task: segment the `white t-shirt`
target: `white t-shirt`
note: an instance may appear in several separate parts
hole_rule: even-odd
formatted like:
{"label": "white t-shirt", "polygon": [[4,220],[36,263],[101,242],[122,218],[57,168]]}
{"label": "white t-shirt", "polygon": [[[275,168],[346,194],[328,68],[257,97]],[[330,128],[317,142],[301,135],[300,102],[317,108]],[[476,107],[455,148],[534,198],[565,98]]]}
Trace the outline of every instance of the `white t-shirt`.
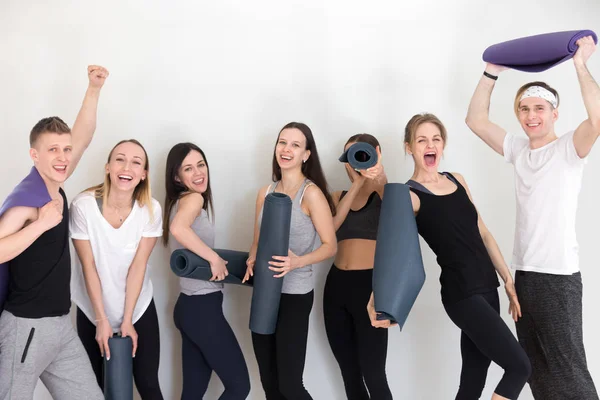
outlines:
{"label": "white t-shirt", "polygon": [[[151,218],[149,207],[141,207],[136,201],[129,215],[125,220],[120,228],[116,229],[106,221],[102,214],[95,198],[91,192],[85,192],[80,194],[72,201],[70,209],[70,235],[72,239],[89,240],[92,250],[96,267],[102,285],[102,296],[105,312],[112,327],[115,332],[119,330],[122,323],[124,312],[127,274],[138,248],[140,242],[143,237],[160,237],[162,233],[161,205],[152,198],[153,218]],[[81,262],[76,255],[73,265],[71,284],[72,299],[93,324],[96,317],[86,287]],[[143,314],[151,302],[153,295],[153,287],[149,277],[149,266],[147,266],[142,288],[134,310],[132,323],[135,323]]]}
{"label": "white t-shirt", "polygon": [[539,149],[530,149],[528,138],[506,134],[503,147],[506,161],[514,164],[516,197],[517,205],[515,236],[512,263],[513,269],[560,275],[569,275],[579,271],[578,243],[576,237],[576,214],[584,167],[587,159],[578,157],[573,140],[574,131],[571,131]]}

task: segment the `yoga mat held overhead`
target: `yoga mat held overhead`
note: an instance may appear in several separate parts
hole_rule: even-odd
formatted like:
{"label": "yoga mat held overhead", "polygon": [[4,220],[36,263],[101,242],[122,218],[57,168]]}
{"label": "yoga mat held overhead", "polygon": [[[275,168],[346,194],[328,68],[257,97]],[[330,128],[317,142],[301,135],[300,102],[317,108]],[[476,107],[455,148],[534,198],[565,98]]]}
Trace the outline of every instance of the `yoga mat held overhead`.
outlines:
{"label": "yoga mat held overhead", "polygon": [[254,287],[251,304],[250,319],[250,330],[255,333],[262,334],[274,334],[276,328],[283,278],[275,278],[276,273],[269,269],[268,262],[272,260],[272,256],[287,256],[289,248],[289,239],[291,220],[292,199],[283,193],[270,193],[265,198],[260,228],[256,259],[254,267]]}
{"label": "yoga mat held overhead", "polygon": [[108,340],[110,352],[110,360],[103,359],[104,375],[104,395],[106,400],[133,400],[133,385],[132,356],[133,346],[131,337],[126,337],[114,336]]}
{"label": "yoga mat held overhead", "polygon": [[[184,249],[177,249],[171,254],[170,261],[170,265],[173,272],[180,277],[209,281],[212,277],[212,273],[210,267],[210,263],[190,250]],[[248,258],[248,252],[244,252],[231,250],[213,249],[223,260],[227,261],[228,276],[223,280],[215,282],[251,286],[253,277],[245,283],[241,283],[247,268],[246,262]]]}
{"label": "yoga mat held overhead", "polygon": [[369,144],[364,142],[357,142],[352,145],[339,157],[339,161],[349,163],[352,168],[356,170],[365,169],[370,168],[377,164],[378,156],[375,148]]}
{"label": "yoga mat held overhead", "polygon": [[580,38],[591,35],[597,44],[597,37],[596,33],[590,30],[574,30],[549,33],[519,38],[492,45],[485,50],[483,54],[483,61],[499,65],[526,72],[541,72],[551,68],[573,57],[578,48],[576,43]]}
{"label": "yoga mat held overhead", "polygon": [[416,222],[412,206],[409,187],[399,183],[389,183],[384,186],[384,195],[381,207],[374,260],[373,283],[373,290],[375,311],[380,314],[377,320],[388,320],[398,323],[401,330],[425,281],[425,275]]}
{"label": "yoga mat held overhead", "polygon": [[[52,200],[48,192],[44,182],[36,168],[32,167],[29,174],[18,184],[8,196],[0,208],[0,217],[7,211],[12,208],[21,206],[39,208]],[[8,294],[9,276],[9,272],[8,263],[0,264],[0,314],[3,309],[3,306]]]}

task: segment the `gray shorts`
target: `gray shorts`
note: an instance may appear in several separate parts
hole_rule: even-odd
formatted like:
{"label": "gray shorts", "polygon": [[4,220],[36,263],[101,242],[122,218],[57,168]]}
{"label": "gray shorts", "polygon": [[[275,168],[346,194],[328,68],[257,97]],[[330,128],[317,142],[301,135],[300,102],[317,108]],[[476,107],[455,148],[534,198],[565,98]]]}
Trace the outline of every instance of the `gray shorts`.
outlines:
{"label": "gray shorts", "polygon": [[598,395],[593,381],[588,369],[583,341],[582,322],[582,293],[583,287],[580,273],[569,275],[557,275],[529,272],[517,271],[515,281],[516,289],[522,312],[522,316],[516,324],[518,339],[531,361],[532,371],[529,382],[535,400],[598,400]]}
{"label": "gray shorts", "polygon": [[63,316],[34,319],[16,317],[5,309],[0,316],[0,400],[31,400],[39,377],[55,400],[103,400],[103,395],[98,385],[87,355],[73,327],[68,315]]}

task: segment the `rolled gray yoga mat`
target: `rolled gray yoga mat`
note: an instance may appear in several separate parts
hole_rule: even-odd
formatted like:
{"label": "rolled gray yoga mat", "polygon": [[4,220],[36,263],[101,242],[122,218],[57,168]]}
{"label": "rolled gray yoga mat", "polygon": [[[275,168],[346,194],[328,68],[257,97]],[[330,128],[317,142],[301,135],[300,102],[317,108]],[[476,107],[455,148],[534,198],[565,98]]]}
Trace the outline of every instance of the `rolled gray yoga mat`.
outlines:
{"label": "rolled gray yoga mat", "polygon": [[398,183],[390,183],[385,185],[379,220],[374,262],[373,281],[373,290],[375,311],[379,314],[377,320],[388,320],[397,323],[402,330],[408,316],[425,281],[425,274],[419,240],[418,231],[412,205],[409,186]]}
{"label": "rolled gray yoga mat", "polygon": [[[172,270],[177,276],[182,277],[207,281],[211,280],[212,274],[209,262],[188,249],[177,249],[171,254],[170,261],[170,265]],[[248,258],[248,252],[244,252],[224,249],[213,249],[223,260],[228,262],[226,266],[228,271],[228,276],[223,280],[214,282],[252,286],[253,278],[252,276],[249,281],[242,283],[247,267],[246,262]]]}
{"label": "rolled gray yoga mat", "polygon": [[289,239],[291,220],[292,201],[289,196],[281,193],[270,193],[265,198],[259,236],[257,252],[254,268],[254,287],[251,304],[250,319],[249,327],[252,332],[260,334],[274,334],[276,329],[283,278],[275,278],[276,273],[269,269],[268,262],[272,260],[272,256],[287,256],[289,248]]}
{"label": "rolled gray yoga mat", "polygon": [[364,142],[358,142],[353,144],[339,157],[339,161],[349,163],[353,169],[358,170],[370,168],[377,164],[378,156],[375,148],[369,144]]}
{"label": "rolled gray yoga mat", "polygon": [[105,356],[103,365],[104,369],[104,396],[106,400],[133,400],[133,394],[132,348],[133,346],[131,337],[124,337],[116,336],[108,339],[108,343],[110,351],[110,360],[107,361]]}

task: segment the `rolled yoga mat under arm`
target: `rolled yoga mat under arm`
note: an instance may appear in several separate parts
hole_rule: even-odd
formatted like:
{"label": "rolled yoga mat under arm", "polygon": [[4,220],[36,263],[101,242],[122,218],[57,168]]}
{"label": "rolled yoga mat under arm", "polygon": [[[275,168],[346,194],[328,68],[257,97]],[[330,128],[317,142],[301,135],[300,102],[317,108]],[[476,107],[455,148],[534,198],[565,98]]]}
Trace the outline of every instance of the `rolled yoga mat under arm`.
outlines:
{"label": "rolled yoga mat under arm", "polygon": [[373,290],[375,311],[381,314],[376,317],[380,320],[389,320],[398,324],[402,328],[419,293],[425,281],[425,273],[422,258],[417,227],[408,186],[400,183],[389,183],[384,186],[384,195],[381,207],[374,262],[373,279]]}
{"label": "rolled yoga mat under arm", "polygon": [[357,170],[370,168],[377,164],[378,156],[375,148],[369,144],[364,142],[357,142],[352,145],[339,157],[339,161],[349,163],[351,167]]}
{"label": "rolled yoga mat under arm", "polygon": [[592,36],[597,44],[597,36],[592,30],[575,30],[573,31],[565,31],[542,34],[515,39],[493,45],[487,48],[483,54],[483,60],[490,63],[508,67],[512,69],[528,72],[541,72],[551,68],[573,57],[578,47],[576,44],[577,40],[586,36]]}
{"label": "rolled yoga mat under arm", "polygon": [[[17,185],[5,200],[0,209],[0,217],[7,211],[12,208],[21,206],[37,208],[41,207],[52,200],[49,194],[46,186],[44,182],[36,168],[32,167],[29,174]],[[0,313],[2,312],[5,301],[8,295],[9,274],[8,263],[0,264]]]}
{"label": "rolled yoga mat under arm", "polygon": [[252,332],[260,334],[271,334],[275,333],[280,301],[283,278],[275,278],[276,273],[268,268],[273,255],[287,256],[289,248],[289,238],[291,221],[292,201],[289,196],[281,193],[270,193],[265,198],[254,270],[254,286],[251,304],[250,321],[250,328]]}
{"label": "rolled yoga mat under arm", "polygon": [[108,343],[110,351],[110,360],[103,359],[104,377],[104,395],[106,400],[133,400],[133,361],[132,356],[133,346],[131,337],[122,337],[116,336],[108,339]]}
{"label": "rolled yoga mat under arm", "polygon": [[[171,254],[170,261],[170,265],[173,272],[180,277],[209,281],[212,277],[212,273],[210,267],[210,263],[190,250],[184,249],[177,249]],[[247,267],[248,252],[219,249],[213,249],[223,260],[227,261],[226,267],[228,271],[228,276],[223,280],[217,282],[224,283],[252,286],[253,276],[246,283],[242,283]]]}

